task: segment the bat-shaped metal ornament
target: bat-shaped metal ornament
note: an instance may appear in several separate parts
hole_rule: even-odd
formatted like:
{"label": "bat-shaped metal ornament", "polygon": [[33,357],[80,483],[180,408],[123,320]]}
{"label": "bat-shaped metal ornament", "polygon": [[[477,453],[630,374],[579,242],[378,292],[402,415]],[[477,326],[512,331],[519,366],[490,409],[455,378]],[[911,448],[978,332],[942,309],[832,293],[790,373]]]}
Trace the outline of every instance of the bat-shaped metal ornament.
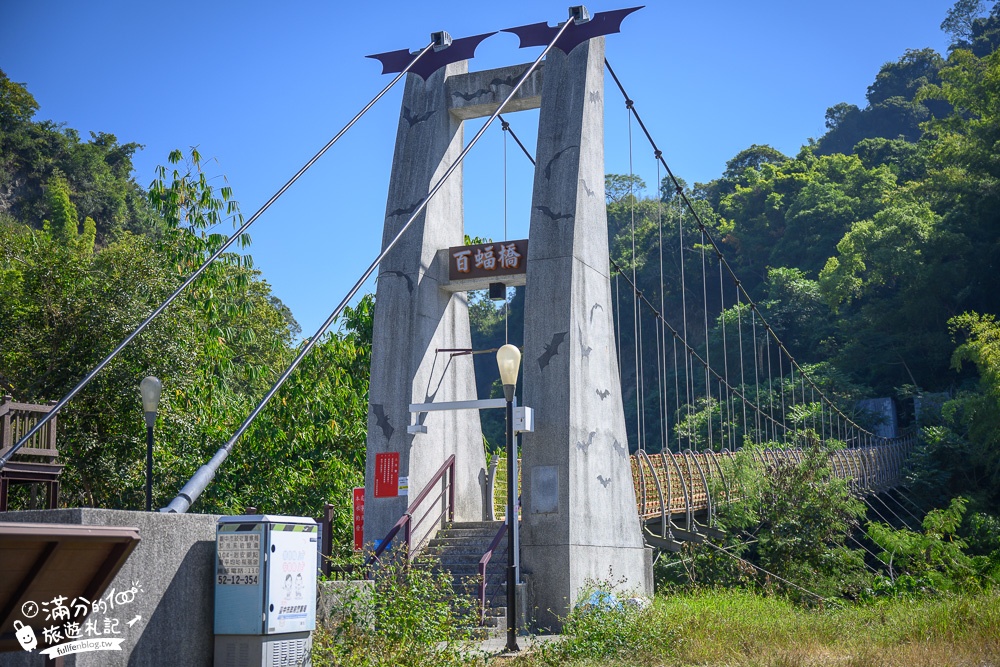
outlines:
{"label": "bat-shaped metal ornament", "polygon": [[[555,48],[559,49],[568,55],[576,46],[592,38],[620,32],[621,24],[625,17],[643,7],[643,6],[597,13],[587,22],[575,22],[569,26],[555,44]],[[548,45],[558,32],[559,26],[551,27],[545,22],[506,29],[502,31],[516,34],[520,40],[520,48]]]}
{"label": "bat-shaped metal ornament", "polygon": [[553,335],[549,344],[544,344],[545,351],[538,359],[540,369],[545,369],[549,364],[552,358],[558,354],[558,348],[568,335],[568,331],[554,334]]}
{"label": "bat-shaped metal ornament", "polygon": [[[440,46],[436,46],[419,60],[409,71],[425,80],[439,69],[449,64],[473,58],[477,47],[482,41],[496,33],[493,32],[452,40],[448,39]],[[403,71],[415,56],[416,52],[411,53],[407,48],[399,50],[365,56],[382,62],[382,74],[397,73]]]}

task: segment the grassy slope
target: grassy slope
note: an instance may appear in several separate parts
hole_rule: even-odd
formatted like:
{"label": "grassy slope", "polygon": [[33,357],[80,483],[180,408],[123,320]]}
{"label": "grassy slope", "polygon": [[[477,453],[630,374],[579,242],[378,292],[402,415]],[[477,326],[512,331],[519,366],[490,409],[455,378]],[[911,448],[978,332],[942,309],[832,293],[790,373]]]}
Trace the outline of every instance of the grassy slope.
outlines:
{"label": "grassy slope", "polygon": [[[625,665],[792,666],[898,667],[1000,665],[1000,598],[994,593],[928,600],[891,600],[872,604],[813,610],[798,608],[780,599],[766,598],[740,591],[709,591],[657,597],[654,607],[635,619],[635,636],[629,641],[630,631],[617,630],[615,636],[626,641],[614,655],[598,656],[601,651],[582,634],[569,639],[566,646],[513,661],[521,667],[540,665]],[[583,651],[572,650],[573,643],[580,644]]]}

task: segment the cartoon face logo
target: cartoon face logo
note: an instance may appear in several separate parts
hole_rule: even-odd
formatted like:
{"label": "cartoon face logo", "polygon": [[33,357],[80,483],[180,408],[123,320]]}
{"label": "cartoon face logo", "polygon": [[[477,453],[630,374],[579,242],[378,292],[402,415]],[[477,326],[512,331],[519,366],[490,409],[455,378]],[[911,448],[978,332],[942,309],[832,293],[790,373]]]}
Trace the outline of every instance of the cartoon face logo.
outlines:
{"label": "cartoon face logo", "polygon": [[291,599],[292,593],[293,583],[293,579],[291,574],[287,574],[284,583],[284,599]]}
{"label": "cartoon face logo", "polygon": [[19,620],[15,620],[14,623],[16,637],[22,648],[26,651],[33,651],[37,646],[37,639],[31,626],[26,626]]}
{"label": "cartoon face logo", "polygon": [[298,573],[296,576],[295,587],[295,599],[301,599],[303,594],[304,582],[302,574]]}

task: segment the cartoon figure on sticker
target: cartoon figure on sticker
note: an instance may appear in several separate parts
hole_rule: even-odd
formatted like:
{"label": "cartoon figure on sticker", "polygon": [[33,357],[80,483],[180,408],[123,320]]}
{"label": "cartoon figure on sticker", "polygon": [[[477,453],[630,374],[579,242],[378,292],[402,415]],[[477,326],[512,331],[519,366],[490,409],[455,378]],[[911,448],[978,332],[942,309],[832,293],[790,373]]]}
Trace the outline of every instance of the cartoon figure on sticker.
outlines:
{"label": "cartoon figure on sticker", "polygon": [[30,652],[37,647],[37,639],[31,626],[25,625],[19,620],[15,620],[14,625],[16,638],[23,649]]}

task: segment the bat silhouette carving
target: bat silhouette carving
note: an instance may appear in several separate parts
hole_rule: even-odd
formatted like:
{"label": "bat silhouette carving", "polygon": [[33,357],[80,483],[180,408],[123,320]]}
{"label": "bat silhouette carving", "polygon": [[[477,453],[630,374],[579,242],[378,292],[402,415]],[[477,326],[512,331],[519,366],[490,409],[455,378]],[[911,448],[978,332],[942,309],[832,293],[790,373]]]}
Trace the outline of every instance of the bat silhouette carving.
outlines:
{"label": "bat silhouette carving", "polygon": [[613,447],[616,452],[623,458],[628,458],[628,450],[626,446],[622,445],[615,438],[613,442]]}
{"label": "bat silhouette carving", "polygon": [[587,94],[590,102],[601,103],[601,95],[600,91],[591,91]]}
{"label": "bat silhouette carving", "polygon": [[557,221],[564,219],[573,218],[573,214],[569,213],[557,213],[552,211],[549,207],[543,205],[541,206],[536,206],[535,209],[538,210],[553,221]]}
{"label": "bat silhouette carving", "polygon": [[[449,46],[433,49],[424,55],[409,71],[425,80],[440,68],[452,63],[473,58],[477,47],[481,42],[496,32],[482,34],[463,38],[454,39]],[[406,49],[365,56],[382,62],[382,74],[395,73],[403,71],[417,55]]]}
{"label": "bat silhouette carving", "polygon": [[[594,37],[616,33],[620,32],[621,23],[629,14],[642,8],[642,6],[625,9],[595,13],[588,22],[570,24],[554,46],[568,55],[576,46]],[[552,27],[543,22],[503,30],[517,35],[520,40],[520,48],[526,48],[534,46],[547,46],[557,34],[560,26]]]}
{"label": "bat silhouette carving", "polygon": [[545,369],[549,364],[552,358],[558,354],[558,348],[565,340],[569,332],[554,333],[549,344],[544,344],[545,351],[538,359],[540,370]]}
{"label": "bat silhouette carving", "polygon": [[389,213],[387,217],[394,217],[400,215],[408,215],[412,214],[415,209],[424,201],[421,199],[416,202],[410,206],[405,208],[398,208]]}
{"label": "bat silhouette carving", "polygon": [[588,439],[586,442],[578,441],[575,446],[586,454],[596,435],[596,431],[590,431]]}
{"label": "bat silhouette carving", "polygon": [[602,487],[607,488],[611,481],[611,479],[610,478],[606,478],[598,474],[597,478],[600,483],[601,483]]}
{"label": "bat silhouette carving", "polygon": [[489,84],[491,88],[498,88],[500,85],[513,88],[524,74],[524,70],[520,73],[503,78],[495,77]]}
{"label": "bat silhouette carving", "polygon": [[383,275],[387,274],[391,274],[405,279],[406,281],[408,292],[412,294],[414,288],[414,284],[412,278],[408,275],[401,271],[397,270],[386,270]]}
{"label": "bat silhouette carving", "polygon": [[411,109],[404,104],[402,118],[407,121],[409,128],[421,122],[428,120],[436,111],[433,109],[422,114],[414,115]]}
{"label": "bat silhouette carving", "polygon": [[610,394],[610,390],[606,389],[602,390],[596,390],[597,395],[601,398],[602,401],[606,399]]}
{"label": "bat silhouette carving", "polygon": [[395,429],[390,425],[388,416],[385,414],[383,405],[379,404],[373,404],[372,409],[377,421],[377,426],[381,429],[384,436],[388,441],[390,439]]}
{"label": "bat silhouette carving", "polygon": [[544,173],[546,180],[549,180],[551,176],[551,170],[554,162],[560,158],[564,153],[574,148],[578,148],[578,145],[573,145],[565,148],[557,152],[548,162],[545,168]]}
{"label": "bat silhouette carving", "polygon": [[582,357],[585,358],[589,358],[589,355],[593,348],[589,346],[583,346],[581,347]]}
{"label": "bat silhouette carving", "polygon": [[580,182],[588,196],[589,197],[595,197],[596,195],[595,191],[589,188],[585,180],[580,178]]}
{"label": "bat silhouette carving", "polygon": [[470,93],[461,92],[457,91],[451,93],[453,97],[460,97],[467,102],[487,94],[491,94],[493,92],[491,90],[482,88]]}
{"label": "bat silhouette carving", "polygon": [[599,309],[603,311],[603,307],[600,303],[596,303],[591,307],[590,312],[590,321],[592,324],[594,315],[595,310]]}

